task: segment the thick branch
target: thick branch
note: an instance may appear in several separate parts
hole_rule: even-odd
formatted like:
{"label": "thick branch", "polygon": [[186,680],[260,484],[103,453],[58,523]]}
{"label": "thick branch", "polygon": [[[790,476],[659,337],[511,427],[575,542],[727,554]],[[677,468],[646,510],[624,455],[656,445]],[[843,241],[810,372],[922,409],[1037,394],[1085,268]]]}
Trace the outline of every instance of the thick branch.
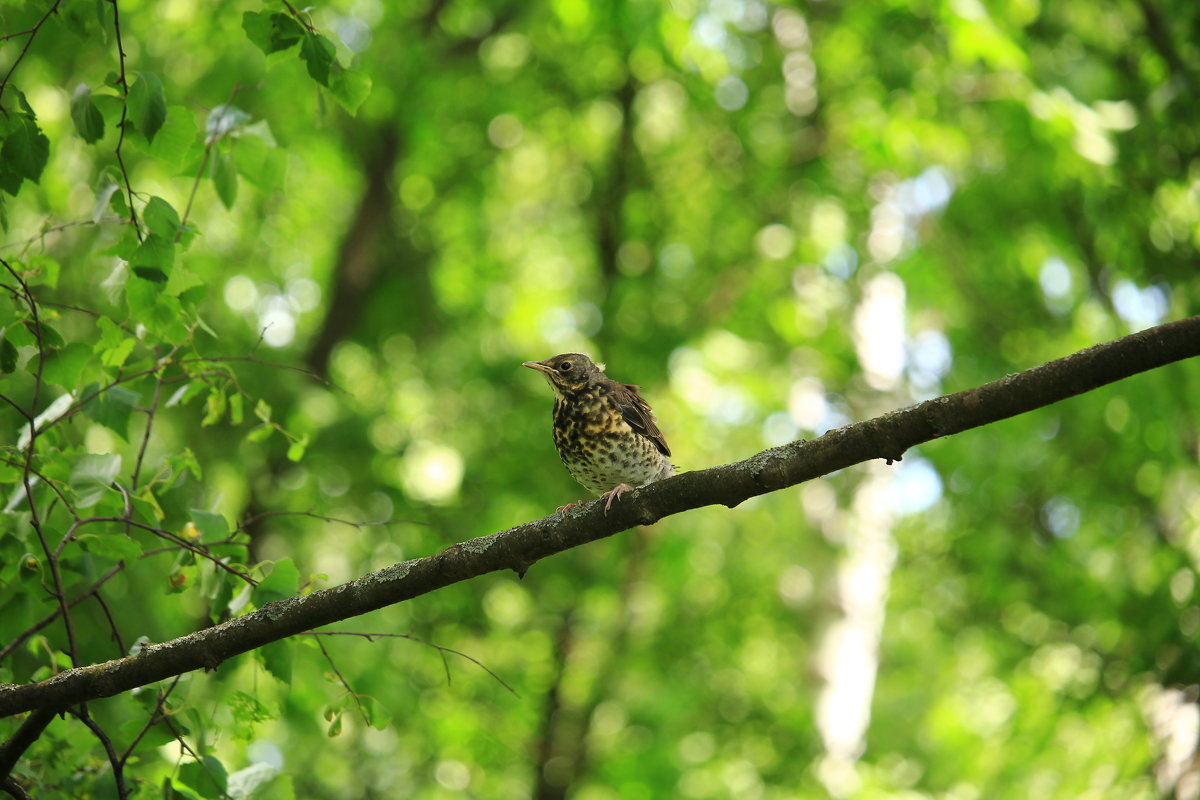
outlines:
{"label": "thick branch", "polygon": [[509,569],[522,573],[540,558],[687,510],[718,503],[733,507],[751,497],[769,493],[873,458],[897,459],[915,445],[1027,412],[1139,373],[1200,354],[1200,320],[1199,316],[1142,331],[976,388],[952,394],[830,432],[813,441],[801,441],[768,450],[743,461],[679,475],[625,496],[606,517],[598,502],[563,517],[552,516],[455,545],[434,555],[397,564],[340,586],[270,604],[253,613],[159,645],[145,647],[138,655],[69,670],[37,684],[0,686],[0,718],[35,709],[61,709],[80,702],[113,695],[195,669],[214,668],[226,659],[288,636],[394,604],[493,571]]}

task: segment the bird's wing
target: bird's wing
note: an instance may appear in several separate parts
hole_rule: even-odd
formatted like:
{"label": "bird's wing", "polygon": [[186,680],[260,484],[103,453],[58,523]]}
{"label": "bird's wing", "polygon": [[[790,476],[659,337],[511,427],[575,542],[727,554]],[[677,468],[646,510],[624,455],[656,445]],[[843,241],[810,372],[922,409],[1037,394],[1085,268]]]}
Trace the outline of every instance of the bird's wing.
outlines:
{"label": "bird's wing", "polygon": [[647,437],[653,442],[660,452],[669,457],[671,453],[663,435],[657,426],[651,409],[647,402],[640,396],[637,385],[625,384],[617,384],[617,393],[619,408],[624,419],[635,431]]}

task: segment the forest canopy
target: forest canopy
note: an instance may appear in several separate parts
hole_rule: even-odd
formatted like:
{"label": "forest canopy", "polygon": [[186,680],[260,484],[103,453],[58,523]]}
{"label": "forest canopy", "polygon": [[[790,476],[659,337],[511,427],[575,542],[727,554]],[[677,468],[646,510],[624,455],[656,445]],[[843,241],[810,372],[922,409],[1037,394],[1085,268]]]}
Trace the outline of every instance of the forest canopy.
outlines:
{"label": "forest canopy", "polygon": [[[315,4],[123,0],[0,0],[0,685],[27,686],[215,628],[463,543],[545,517],[586,494],[561,466],[550,435],[551,391],[521,362],[587,352],[651,403],[680,473],[695,473],[989,382],[1200,311],[1200,6],[1178,0],[774,4],[753,0],[507,2],[335,0]],[[1193,798],[1199,795],[1200,366],[1195,358],[1156,368],[1080,395],[767,493],[736,506],[700,506],[509,571],[494,571],[107,697],[0,718],[0,789],[15,797],[125,798],[568,797],[580,798]],[[625,497],[634,516],[670,487]]]}

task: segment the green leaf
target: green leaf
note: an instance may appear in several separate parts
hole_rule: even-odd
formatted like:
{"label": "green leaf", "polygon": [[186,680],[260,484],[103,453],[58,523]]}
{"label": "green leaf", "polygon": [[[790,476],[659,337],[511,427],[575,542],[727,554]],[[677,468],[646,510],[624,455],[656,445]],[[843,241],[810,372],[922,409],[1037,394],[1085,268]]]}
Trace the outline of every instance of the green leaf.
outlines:
{"label": "green leaf", "polygon": [[242,424],[244,418],[243,403],[243,398],[240,393],[236,393],[229,398],[230,412],[230,423],[236,426]]}
{"label": "green leaf", "polygon": [[163,292],[163,284],[154,282],[137,277],[130,277],[125,284],[125,296],[130,309],[131,316],[154,333],[169,339],[182,339],[186,334],[186,330],[181,322],[182,309],[177,298],[168,295]]}
{"label": "green leaf", "polygon": [[287,165],[287,156],[285,152],[255,136],[240,136],[230,154],[239,174],[263,191],[271,191],[282,188]]}
{"label": "green leaf", "polygon": [[165,283],[174,263],[176,245],[171,240],[152,232],[137,248],[129,259],[129,264],[134,273],[140,277],[160,283]]}
{"label": "green leaf", "polygon": [[0,340],[0,373],[8,374],[14,371],[16,367],[18,359],[18,351],[7,336],[2,340]]}
{"label": "green leaf", "polygon": [[101,356],[101,362],[103,366],[110,367],[121,367],[128,358],[137,343],[136,339],[131,336],[125,338],[117,345],[104,351]]}
{"label": "green leaf", "polygon": [[255,605],[260,608],[268,603],[291,598],[297,594],[299,582],[299,574],[295,566],[290,558],[285,558],[274,563],[271,572],[253,589],[252,598]]}
{"label": "green leaf", "polygon": [[[101,393],[84,408],[85,414],[94,421],[108,428],[119,435],[128,442],[128,430],[133,408],[140,398],[137,393],[122,386],[114,386]],[[85,389],[83,397],[91,393]]]}
{"label": "green leaf", "polygon": [[208,541],[219,540],[229,536],[229,526],[226,519],[222,514],[195,509],[191,509],[189,513],[190,518],[200,532],[203,539]]}
{"label": "green leaf", "polygon": [[100,339],[95,346],[95,351],[100,352],[115,347],[128,336],[125,330],[107,317],[100,317],[97,322],[97,326],[100,332]]}
{"label": "green leaf", "polygon": [[214,388],[208,395],[206,403],[206,412],[201,422],[202,427],[207,427],[218,423],[224,415],[227,404],[227,397],[224,388]]}
{"label": "green leaf", "polygon": [[36,340],[31,330],[31,326],[28,319],[22,319],[7,329],[5,338],[17,347],[34,346]]}
{"label": "green leaf", "polygon": [[150,525],[157,525],[162,522],[165,515],[152,492],[148,488],[139,496],[130,497],[135,514],[135,519]]}
{"label": "green leaf", "polygon": [[300,52],[300,58],[305,61],[308,73],[316,81],[322,85],[328,86],[331,66],[334,62],[334,58],[336,51],[334,46],[327,38],[320,34],[306,31],[303,35]]}
{"label": "green leaf", "polygon": [[57,288],[61,267],[57,260],[48,255],[38,254],[31,257],[28,262],[26,272],[26,282],[32,285],[43,285],[53,288]]}
{"label": "green leaf", "polygon": [[46,361],[42,374],[43,380],[67,390],[71,390],[78,385],[83,377],[84,369],[94,356],[91,346],[81,342],[75,342],[52,354]]}
{"label": "green leaf", "polygon": [[167,111],[161,79],[154,73],[140,72],[136,81],[130,89],[127,99],[130,115],[135,126],[146,138],[152,145],[155,136],[166,120]]}
{"label": "green leaf", "polygon": [[104,534],[85,534],[77,537],[86,551],[94,555],[116,561],[132,561],[138,558],[143,552],[141,546],[133,539],[124,533],[118,531]]}
{"label": "green leaf", "polygon": [[[65,345],[65,341],[59,332],[52,326],[42,321],[37,327],[40,337],[42,346],[49,349],[56,349],[61,348]],[[32,326],[31,321],[26,324]]]}
{"label": "green leaf", "polygon": [[170,469],[172,475],[182,474],[185,471],[190,474],[197,480],[202,479],[202,471],[198,461],[190,448],[185,447],[182,452],[171,455],[166,457],[165,462]]}
{"label": "green leaf", "polygon": [[264,399],[260,397],[255,406],[254,412],[257,418],[266,423],[270,422],[272,411],[270,404]]}
{"label": "green leaf", "polygon": [[122,459],[120,455],[106,454],[87,454],[80,457],[72,469],[68,483],[78,496],[77,508],[87,508],[93,506],[106,494],[111,484],[120,472]]}
{"label": "green leaf", "polygon": [[278,680],[286,685],[291,683],[294,652],[293,644],[287,639],[270,643],[262,647],[258,651],[265,669]]}
{"label": "green leaf", "polygon": [[179,769],[179,779],[188,786],[198,792],[205,798],[219,798],[225,796],[227,780],[227,773],[221,762],[211,755],[205,755],[201,761],[193,761],[182,764]]}
{"label": "green leaf", "polygon": [[303,28],[291,17],[282,13],[254,12],[244,12],[242,24],[248,38],[266,54],[286,49],[296,44],[304,33]]}
{"label": "green leaf", "polygon": [[244,741],[249,741],[254,735],[254,728],[258,723],[276,718],[277,714],[255,697],[247,693],[235,690],[229,703],[234,721],[234,737]]}
{"label": "green leaf", "polygon": [[194,288],[206,286],[205,282],[193,273],[182,266],[176,266],[169,275],[164,292],[168,295],[177,297]]}
{"label": "green leaf", "polygon": [[90,144],[94,143],[102,138],[104,134],[104,120],[102,115],[92,99],[92,92],[86,84],[80,83],[74,91],[71,102],[71,116],[77,132],[84,141]]}
{"label": "green leaf", "polygon": [[287,452],[287,457],[290,461],[297,462],[303,459],[304,454],[309,443],[309,438],[306,433],[297,440],[290,443]]}
{"label": "green leaf", "polygon": [[37,183],[49,157],[49,140],[42,132],[34,119],[24,116],[16,116],[14,123],[14,129],[5,137],[3,145],[0,149],[0,187],[15,196],[23,178]]}
{"label": "green leaf", "polygon": [[347,69],[335,64],[332,71],[329,86],[330,91],[336,101],[351,115],[355,115],[360,106],[370,94],[372,86],[371,78],[366,74],[357,70]]}
{"label": "green leaf", "polygon": [[166,201],[160,197],[153,195],[143,211],[143,219],[152,233],[166,240],[173,240],[179,230],[181,224],[178,212]]}
{"label": "green leaf", "polygon": [[252,428],[246,435],[246,441],[253,442],[260,442],[269,438],[274,432],[274,428],[270,425],[265,423]]}
{"label": "green leaf", "polygon": [[194,152],[198,154],[202,149],[203,145],[198,136],[199,132],[194,113],[185,106],[170,106],[167,110],[167,118],[147,150],[151,155],[168,163],[176,168],[180,168]]}
{"label": "green leaf", "polygon": [[237,172],[232,160],[227,154],[217,153],[214,159],[212,175],[214,186],[223,205],[228,209],[232,208],[236,200],[237,192]]}
{"label": "green leaf", "polygon": [[357,698],[360,706],[370,725],[378,730],[384,730],[390,725],[392,718],[390,711],[377,700],[369,695],[362,695]]}

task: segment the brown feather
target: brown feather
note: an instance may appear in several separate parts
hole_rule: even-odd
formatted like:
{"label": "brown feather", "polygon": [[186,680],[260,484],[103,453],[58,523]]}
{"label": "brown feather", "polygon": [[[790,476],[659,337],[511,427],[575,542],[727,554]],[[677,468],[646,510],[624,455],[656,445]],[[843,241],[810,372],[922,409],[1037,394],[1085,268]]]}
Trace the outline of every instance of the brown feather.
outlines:
{"label": "brown feather", "polygon": [[650,406],[640,395],[638,385],[622,384],[609,379],[623,417],[634,431],[650,439],[661,453],[669,457],[671,453],[663,435],[657,426]]}

